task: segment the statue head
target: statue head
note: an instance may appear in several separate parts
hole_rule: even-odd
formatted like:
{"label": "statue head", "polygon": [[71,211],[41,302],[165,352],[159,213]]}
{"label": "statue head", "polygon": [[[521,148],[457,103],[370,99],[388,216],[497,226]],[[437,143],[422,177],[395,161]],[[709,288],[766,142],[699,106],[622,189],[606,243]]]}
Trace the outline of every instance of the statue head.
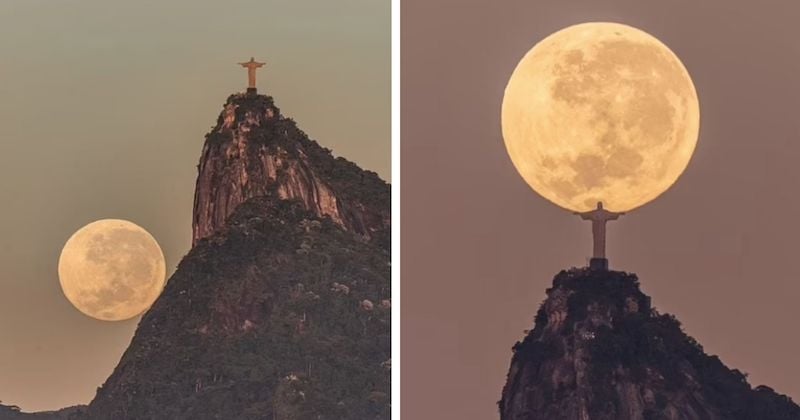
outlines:
{"label": "statue head", "polygon": [[602,201],[598,201],[597,204],[597,209],[603,209],[603,206]]}

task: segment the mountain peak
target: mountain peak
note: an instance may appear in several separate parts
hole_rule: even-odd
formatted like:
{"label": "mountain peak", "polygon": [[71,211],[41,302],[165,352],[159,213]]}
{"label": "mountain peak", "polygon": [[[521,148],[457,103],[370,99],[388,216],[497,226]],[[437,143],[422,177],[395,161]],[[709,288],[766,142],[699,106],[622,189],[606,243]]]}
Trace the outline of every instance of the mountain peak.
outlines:
{"label": "mountain peak", "polygon": [[800,408],[789,399],[764,386],[751,388],[744,374],[726,367],[718,357],[707,355],[700,344],[682,331],[680,323],[674,316],[659,313],[651,307],[651,298],[640,291],[638,277],[631,273],[574,268],[557,274],[536,316],[534,329],[513,347],[514,353],[499,407],[502,420],[518,420],[535,418],[572,419],[747,419],[778,420],[800,418]]}
{"label": "mountain peak", "polygon": [[280,199],[299,199],[308,210],[320,217],[327,217],[340,226],[366,240],[385,236],[390,222],[389,209],[382,205],[389,200],[389,186],[373,172],[365,171],[343,158],[334,158],[330,151],[309,138],[292,119],[283,116],[272,97],[251,92],[230,95],[217,120],[217,124],[206,137],[198,168],[193,217],[193,246],[202,239],[210,236],[225,225],[225,221],[237,206],[250,198],[263,195],[272,190]]}
{"label": "mountain peak", "polygon": [[299,419],[304,418],[381,419],[390,417],[391,335],[390,221],[390,188],[374,173],[364,170],[311,141],[291,120],[282,116],[271,97],[249,92],[230,96],[204,145],[198,169],[193,221],[193,247],[168,281],[160,297],[144,315],[124,356],[79,419]]}

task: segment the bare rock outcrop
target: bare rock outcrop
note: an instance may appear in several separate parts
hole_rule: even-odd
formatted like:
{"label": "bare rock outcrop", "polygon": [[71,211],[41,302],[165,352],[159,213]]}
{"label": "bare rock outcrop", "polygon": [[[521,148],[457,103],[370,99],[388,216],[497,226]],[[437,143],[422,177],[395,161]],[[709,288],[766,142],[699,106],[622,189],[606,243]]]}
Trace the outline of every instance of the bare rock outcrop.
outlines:
{"label": "bare rock outcrop", "polygon": [[199,164],[195,193],[193,217],[193,245],[219,230],[236,207],[250,198],[274,192],[282,199],[296,199],[303,203],[304,207],[318,217],[329,218],[336,224],[368,241],[383,234],[390,224],[389,210],[384,205],[389,199],[389,186],[373,172],[364,171],[345,159],[333,157],[330,152],[306,136],[292,120],[283,116],[271,97],[252,93],[242,93],[230,96],[219,117],[216,125],[206,137]]}

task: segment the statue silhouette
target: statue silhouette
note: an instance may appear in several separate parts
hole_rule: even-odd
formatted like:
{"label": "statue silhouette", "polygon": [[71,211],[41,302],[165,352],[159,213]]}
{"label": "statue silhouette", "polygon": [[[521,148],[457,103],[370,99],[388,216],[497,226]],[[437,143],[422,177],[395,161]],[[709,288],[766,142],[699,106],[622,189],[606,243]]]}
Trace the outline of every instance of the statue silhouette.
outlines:
{"label": "statue silhouette", "polygon": [[241,66],[248,69],[248,91],[256,91],[256,70],[261,67],[262,67],[267,63],[256,62],[252,56],[249,62],[237,63]]}
{"label": "statue silhouette", "polygon": [[593,244],[593,259],[606,259],[605,252],[606,222],[618,219],[625,212],[611,212],[603,208],[603,204],[599,201],[595,210],[584,212],[573,212],[577,215],[580,215],[583,220],[589,220],[592,222]]}

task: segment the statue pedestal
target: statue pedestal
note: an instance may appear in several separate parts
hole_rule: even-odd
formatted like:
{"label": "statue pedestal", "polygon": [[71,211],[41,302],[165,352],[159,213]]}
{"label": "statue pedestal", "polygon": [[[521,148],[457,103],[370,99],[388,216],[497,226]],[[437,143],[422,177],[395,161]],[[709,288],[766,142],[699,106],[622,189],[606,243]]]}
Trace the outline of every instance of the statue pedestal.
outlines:
{"label": "statue pedestal", "polygon": [[604,258],[591,258],[590,261],[589,268],[593,270],[604,271],[608,271],[608,259]]}
{"label": "statue pedestal", "polygon": [[256,95],[257,93],[257,88],[247,88],[247,89],[246,93],[250,95]]}

